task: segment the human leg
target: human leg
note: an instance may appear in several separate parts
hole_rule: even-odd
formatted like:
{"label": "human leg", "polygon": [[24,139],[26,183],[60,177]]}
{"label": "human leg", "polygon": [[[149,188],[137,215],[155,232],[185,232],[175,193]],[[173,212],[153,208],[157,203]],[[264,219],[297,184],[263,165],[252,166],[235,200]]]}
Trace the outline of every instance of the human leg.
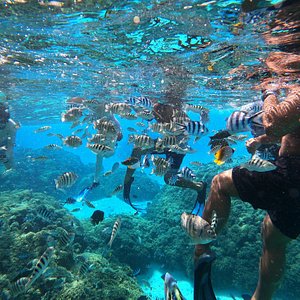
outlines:
{"label": "human leg", "polygon": [[272,295],[278,287],[284,271],[285,261],[285,253],[287,244],[293,239],[286,236],[279,230],[274,226],[268,214],[264,220],[262,228],[263,246],[263,252],[260,261],[259,279],[254,295],[252,296],[252,300],[265,300],[272,299]]}
{"label": "human leg", "polygon": [[[224,227],[228,219],[230,211],[231,203],[231,196],[238,196],[238,193],[234,185],[232,178],[232,170],[230,169],[219,174],[214,177],[211,186],[211,188],[204,210],[202,218],[209,222],[213,211],[215,210],[217,214],[218,219],[217,234]],[[209,252],[209,245],[195,245],[195,254],[194,259],[195,265],[198,261],[198,258],[205,252]]]}

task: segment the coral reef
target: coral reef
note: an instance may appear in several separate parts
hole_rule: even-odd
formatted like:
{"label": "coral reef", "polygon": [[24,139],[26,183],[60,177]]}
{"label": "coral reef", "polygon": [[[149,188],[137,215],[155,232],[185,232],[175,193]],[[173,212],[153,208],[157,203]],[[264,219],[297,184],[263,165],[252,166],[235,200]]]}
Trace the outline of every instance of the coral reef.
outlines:
{"label": "coral reef", "polygon": [[[135,300],[143,294],[132,274],[132,270],[128,266],[114,262],[110,255],[104,258],[99,238],[95,253],[86,252],[88,243],[91,238],[86,238],[86,233],[78,220],[68,213],[54,198],[43,193],[34,193],[29,190],[13,190],[9,192],[0,192],[0,199],[1,203],[0,214],[1,225],[0,232],[0,237],[2,241],[0,245],[0,289],[2,293],[1,298],[5,299],[9,295],[16,299],[118,299],[130,299]],[[35,282],[25,290],[25,286],[18,280],[22,278],[30,278],[33,268],[47,247],[54,246],[55,250],[47,268]]]}

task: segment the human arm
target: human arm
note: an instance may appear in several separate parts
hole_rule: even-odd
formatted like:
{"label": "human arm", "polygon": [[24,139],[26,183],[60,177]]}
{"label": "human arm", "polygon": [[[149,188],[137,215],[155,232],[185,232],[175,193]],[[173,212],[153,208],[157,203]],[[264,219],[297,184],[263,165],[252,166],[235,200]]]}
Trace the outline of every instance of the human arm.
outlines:
{"label": "human arm", "polygon": [[274,94],[270,94],[265,98],[264,103],[263,125],[265,126],[266,134],[269,138],[278,139],[289,133],[291,133],[300,126],[300,95],[299,91],[292,91],[286,98],[285,100],[280,103],[278,102],[277,98]]}

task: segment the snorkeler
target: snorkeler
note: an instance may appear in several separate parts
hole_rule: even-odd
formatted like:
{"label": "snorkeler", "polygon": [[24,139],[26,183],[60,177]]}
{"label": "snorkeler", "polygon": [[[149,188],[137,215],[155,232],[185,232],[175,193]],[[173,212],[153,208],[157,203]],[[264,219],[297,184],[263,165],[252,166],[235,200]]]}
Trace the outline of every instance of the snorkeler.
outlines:
{"label": "snorkeler", "polygon": [[10,120],[10,115],[7,104],[0,103],[0,161],[4,166],[6,170],[7,171],[13,168],[13,148],[15,144],[16,132],[18,126],[11,118]]}
{"label": "snorkeler", "polygon": [[[189,188],[194,190],[198,193],[195,205],[193,210],[195,214],[201,213],[203,209],[204,205],[205,196],[206,190],[206,183],[202,182],[196,182],[177,176],[180,166],[186,154],[178,153],[169,148],[160,149],[154,146],[154,147],[143,149],[135,146],[130,156],[140,160],[142,155],[153,154],[166,154],[166,161],[170,162],[170,167],[164,175],[164,180],[166,184],[180,187],[185,188]],[[153,107],[153,111],[154,117],[158,123],[170,123],[172,119],[173,113],[173,106],[169,104],[156,103]],[[139,208],[132,204],[130,197],[130,192],[131,186],[134,180],[133,175],[135,171],[135,168],[126,167],[127,169],[124,181],[123,199],[127,203],[135,210],[139,211]]]}
{"label": "snorkeler", "polygon": [[[300,210],[300,123],[300,85],[291,87],[284,101],[279,103],[277,99],[277,92],[268,90],[263,92],[264,108],[263,122],[266,134],[248,140],[246,144],[248,152],[253,153],[262,145],[282,142],[276,162],[277,169],[267,172],[253,172],[241,167],[236,167],[216,175],[213,179],[209,196],[204,209],[203,218],[209,222],[212,211],[216,211],[219,217],[218,232],[223,228],[229,216],[231,201],[231,197],[239,197],[242,201],[249,202],[255,209],[260,208],[266,210],[269,214],[265,217],[262,229],[264,244],[260,265],[260,275],[258,284],[252,299],[257,300],[261,299],[266,300],[271,298],[278,285],[283,273],[285,257],[285,250],[288,243],[299,235],[300,227],[299,215]],[[209,245],[200,245],[195,246],[195,266],[199,258],[205,253],[210,254]]]}

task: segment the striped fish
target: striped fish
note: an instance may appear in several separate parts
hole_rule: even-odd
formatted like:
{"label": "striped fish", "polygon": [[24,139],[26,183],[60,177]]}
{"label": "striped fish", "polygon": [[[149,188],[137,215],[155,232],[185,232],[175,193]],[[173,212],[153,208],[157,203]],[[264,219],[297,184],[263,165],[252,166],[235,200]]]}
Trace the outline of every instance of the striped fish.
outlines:
{"label": "striped fish", "polygon": [[122,113],[120,114],[121,118],[129,120],[136,120],[137,118],[138,117],[134,114],[130,113]]}
{"label": "striped fish", "polygon": [[91,150],[92,152],[96,154],[100,154],[104,155],[108,153],[109,152],[113,152],[113,148],[110,147],[106,145],[100,144],[93,144],[87,143],[87,148]]}
{"label": "striped fish", "polygon": [[181,292],[178,287],[177,282],[171,274],[167,272],[163,275],[161,277],[164,281],[164,288],[165,300],[186,300],[186,298],[184,298]]}
{"label": "striped fish", "polygon": [[117,134],[117,130],[114,123],[111,121],[105,118],[104,118],[94,121],[94,129],[98,130],[98,133],[100,133],[108,135],[115,135]]}
{"label": "striped fish", "polygon": [[243,132],[251,130],[251,126],[254,125],[259,127],[263,127],[262,122],[262,111],[249,116],[248,112],[242,111],[234,111],[228,118],[226,122],[226,129],[231,133]]}
{"label": "striped fish", "polygon": [[138,147],[146,149],[154,147],[155,141],[149,136],[145,134],[141,135],[129,135],[128,142],[128,143],[132,143],[133,142],[135,147]]}
{"label": "striped fish", "polygon": [[187,111],[191,111],[197,113],[202,113],[203,111],[208,112],[209,112],[209,109],[206,108],[200,105],[198,105],[186,103],[185,105],[184,103],[184,109]]}
{"label": "striped fish", "polygon": [[37,214],[44,219],[48,221],[50,221],[53,215],[53,212],[48,210],[49,209],[43,208],[45,207],[41,207],[37,209]]}
{"label": "striped fish", "polygon": [[181,225],[182,227],[190,237],[192,240],[193,244],[207,244],[216,239],[216,233],[215,231],[217,223],[217,216],[215,212],[213,212],[211,224],[210,224],[205,220],[199,216],[197,215],[192,214],[188,214],[184,212],[181,216]]}
{"label": "striped fish", "polygon": [[122,192],[123,186],[121,183],[120,185],[116,186],[114,190],[112,191],[110,195],[112,196],[120,192],[121,190]]}
{"label": "striped fish", "polygon": [[176,123],[184,132],[190,135],[196,136],[199,137],[206,135],[208,133],[208,129],[207,128],[202,122],[196,121],[192,121],[188,122],[183,123],[185,124]]}
{"label": "striped fish", "polygon": [[140,97],[136,100],[138,100],[138,103],[136,103],[140,106],[142,106],[149,109],[152,109],[153,105],[152,101],[147,97]]}
{"label": "striped fish", "polygon": [[248,113],[248,115],[252,115],[257,113],[263,110],[263,101],[258,101],[244,105],[240,108],[240,111],[243,111]]}
{"label": "striped fish", "polygon": [[196,178],[196,176],[193,172],[189,167],[186,166],[182,168],[178,174],[178,176],[183,178],[187,180],[192,180]]}
{"label": "striped fish", "polygon": [[50,144],[44,147],[45,149],[54,150],[61,150],[62,148],[62,147],[56,144]]}
{"label": "striped fish", "polygon": [[64,122],[71,122],[75,121],[82,116],[82,110],[80,108],[76,107],[69,109],[66,113],[62,113],[61,116],[61,121]]}
{"label": "striped fish", "polygon": [[82,141],[81,138],[75,135],[70,135],[72,136],[69,136],[64,139],[63,140],[64,145],[66,145],[74,148],[78,147],[82,145]]}
{"label": "striped fish", "polygon": [[114,224],[113,227],[110,239],[108,243],[108,246],[111,248],[113,242],[117,234],[120,229],[121,223],[121,218],[117,218],[117,219]]}
{"label": "striped fish", "polygon": [[241,168],[244,168],[250,171],[262,172],[266,172],[271,171],[276,169],[277,167],[276,165],[272,163],[267,160],[262,159],[259,157],[255,155],[254,155],[251,160],[247,162],[240,165]]}
{"label": "striped fish", "polygon": [[27,290],[28,285],[29,281],[29,278],[27,277],[23,277],[19,279],[16,282],[10,286],[10,292],[13,297],[15,297],[22,293],[25,293]]}
{"label": "striped fish", "polygon": [[153,113],[149,110],[143,110],[138,112],[137,111],[137,116],[141,118],[146,120],[151,121],[154,117]]}
{"label": "striped fish", "polygon": [[26,288],[28,288],[40,277],[47,267],[54,252],[54,247],[48,247],[44,253],[42,255],[35,266],[27,284],[26,283]]}
{"label": "striped fish", "polygon": [[64,229],[63,229],[60,234],[59,241],[60,245],[64,247],[69,245],[72,244],[75,238],[75,233],[73,232],[69,232]]}
{"label": "striped fish", "polygon": [[78,175],[73,172],[65,172],[56,179],[54,179],[55,185],[57,190],[58,189],[62,189],[70,187],[75,183],[78,178]]}
{"label": "striped fish", "polygon": [[80,272],[78,272],[80,276],[84,276],[85,275],[92,269],[93,265],[94,264],[92,264],[88,261],[86,261],[80,266],[79,271]]}
{"label": "striped fish", "polygon": [[156,142],[155,147],[156,149],[165,148],[169,148],[170,146],[174,146],[178,144],[178,142],[176,136],[175,136],[169,135],[171,136],[166,136],[161,139],[162,138],[158,138]]}
{"label": "striped fish", "polygon": [[109,112],[113,114],[123,114],[130,113],[131,111],[131,107],[126,103],[110,103],[105,105],[105,112]]}

